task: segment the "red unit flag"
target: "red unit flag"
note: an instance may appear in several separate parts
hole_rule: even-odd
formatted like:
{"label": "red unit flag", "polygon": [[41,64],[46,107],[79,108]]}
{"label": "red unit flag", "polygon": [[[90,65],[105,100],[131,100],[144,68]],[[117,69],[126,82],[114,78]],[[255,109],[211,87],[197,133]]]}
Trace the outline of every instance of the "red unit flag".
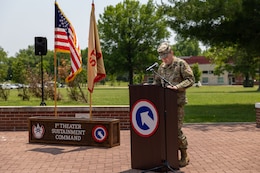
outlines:
{"label": "red unit flag", "polygon": [[90,93],[92,93],[94,89],[94,84],[99,81],[106,77],[106,74],[104,65],[102,52],[101,50],[99,36],[95,18],[95,10],[94,3],[92,3],[92,7],[90,19],[89,37],[88,44],[88,82],[87,80],[88,85],[88,89]]}

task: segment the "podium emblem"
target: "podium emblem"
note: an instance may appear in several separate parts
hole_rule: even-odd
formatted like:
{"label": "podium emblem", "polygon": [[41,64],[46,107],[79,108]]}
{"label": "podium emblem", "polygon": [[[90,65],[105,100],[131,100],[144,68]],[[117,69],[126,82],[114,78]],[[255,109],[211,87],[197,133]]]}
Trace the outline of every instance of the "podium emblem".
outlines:
{"label": "podium emblem", "polygon": [[131,123],[132,127],[136,133],[140,136],[145,137],[149,137],[153,135],[156,131],[158,128],[159,120],[158,116],[158,112],[155,106],[150,100],[142,99],[136,101],[132,108],[130,116],[131,116]]}

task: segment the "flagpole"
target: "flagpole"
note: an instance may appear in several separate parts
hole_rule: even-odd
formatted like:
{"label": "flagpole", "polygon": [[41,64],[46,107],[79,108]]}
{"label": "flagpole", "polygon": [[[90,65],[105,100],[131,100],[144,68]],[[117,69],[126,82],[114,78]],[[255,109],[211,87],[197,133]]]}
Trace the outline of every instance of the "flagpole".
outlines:
{"label": "flagpole", "polygon": [[100,44],[97,27],[96,24],[95,15],[94,10],[95,12],[94,4],[94,0],[92,0],[92,6],[90,18],[88,46],[88,73],[87,78],[88,88],[90,95],[89,105],[90,109],[89,111],[90,113],[90,118],[92,118],[92,95],[94,87],[94,84],[99,81],[106,77],[106,74],[103,61],[102,53],[101,49]]}
{"label": "flagpole", "polygon": [[90,120],[92,117],[92,93],[90,92],[89,91],[90,95]]}
{"label": "flagpole", "polygon": [[56,56],[56,52],[54,49],[54,87],[55,85],[54,90],[54,98],[55,102],[54,100],[55,106],[55,110],[54,108],[55,116],[56,118],[57,116],[57,94],[56,96],[57,84],[56,86],[57,76],[56,78],[57,74],[56,75],[57,71],[57,62],[56,58],[57,60]]}
{"label": "flagpole", "polygon": [[[57,61],[56,58],[57,60],[56,54],[55,43],[54,45],[54,87],[55,85],[54,90],[54,106],[55,104],[54,109],[54,114],[56,118],[57,116],[57,103],[56,90],[56,86],[57,88],[56,83],[56,76],[57,68],[56,70],[57,65]],[[54,4],[55,4],[58,2],[55,0]],[[55,36],[55,31],[54,34]]]}
{"label": "flagpole", "polygon": [[[90,99],[89,103],[89,107],[90,119],[92,118],[92,92],[89,92],[90,96],[90,98],[88,99]],[[92,6],[94,4],[94,0],[92,0]],[[88,44],[88,46],[89,46],[89,45]],[[89,63],[89,62],[88,61],[88,63]],[[89,82],[89,81],[88,80],[88,82]]]}

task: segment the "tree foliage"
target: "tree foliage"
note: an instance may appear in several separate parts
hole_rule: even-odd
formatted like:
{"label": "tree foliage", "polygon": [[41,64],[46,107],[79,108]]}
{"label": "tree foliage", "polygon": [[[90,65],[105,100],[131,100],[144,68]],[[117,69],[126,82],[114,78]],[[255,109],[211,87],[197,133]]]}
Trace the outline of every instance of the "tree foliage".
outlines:
{"label": "tree foliage", "polygon": [[[218,48],[218,51],[214,54],[218,56],[212,59],[215,64],[217,64],[216,73],[220,73],[226,69],[235,72],[239,72],[243,73],[246,80],[250,77],[254,77],[256,68],[257,60],[259,64],[260,50],[260,0],[182,0],[168,0],[169,3],[165,3],[161,6],[164,10],[168,18],[168,23],[173,30],[182,37],[187,38],[193,38],[202,42],[207,45],[212,47],[211,52]],[[226,54],[235,53],[226,57],[221,57],[221,52],[225,56]],[[232,61],[232,66],[229,64],[224,65],[225,61]],[[260,82],[259,84],[259,91],[260,89]],[[231,48],[232,50],[227,50]]]}
{"label": "tree foliage", "polygon": [[250,77],[254,78],[256,73],[256,69],[258,68],[258,58],[253,57],[250,53],[248,53],[245,49],[239,48],[235,45],[231,47],[219,47],[215,46],[206,51],[205,55],[210,58],[210,60],[214,62],[216,65],[214,70],[214,74],[219,75],[223,73],[223,71],[227,71],[235,75],[242,74],[245,76],[245,77],[247,81]]}
{"label": "tree foliage", "polygon": [[[46,55],[42,56],[36,56],[34,50],[34,46],[29,45],[27,49],[22,49],[13,57],[7,57],[7,53],[0,47],[0,82],[26,84],[23,86],[30,86],[28,87],[23,87],[21,91],[19,88],[18,96],[25,100],[29,100],[31,94],[36,97],[42,97],[41,82],[41,58],[43,63],[43,70],[44,98],[47,99],[54,99],[54,52],[49,50]],[[58,70],[57,71],[57,83],[64,83],[66,78],[70,72],[70,54],[57,53],[56,56]],[[75,87],[78,87],[78,83],[86,82],[86,70],[85,68],[83,74],[77,75],[78,80]],[[9,91],[5,89],[1,89],[0,93],[0,97],[7,101]],[[61,94],[58,92],[56,95],[58,101],[62,98]],[[83,93],[81,92],[79,95]],[[84,98],[86,97],[84,94]]]}
{"label": "tree foliage", "polygon": [[260,56],[260,50],[260,4],[260,0],[188,0],[169,0],[169,3],[163,5],[166,14],[167,14],[170,27],[184,38],[194,38],[203,42],[204,43],[212,46],[217,45],[223,45],[231,46],[234,44],[247,50],[254,56]]}
{"label": "tree foliage", "polygon": [[2,83],[7,76],[8,68],[7,64],[6,66],[8,60],[7,59],[7,54],[1,46],[0,48],[0,83],[1,81]]}
{"label": "tree foliage", "polygon": [[200,71],[198,63],[193,64],[191,67],[194,75],[195,81],[195,83],[198,83],[200,80],[201,75],[201,71]]}
{"label": "tree foliage", "polygon": [[174,54],[177,56],[196,56],[201,54],[201,50],[199,46],[199,42],[196,40],[187,38],[187,39],[182,38],[177,36],[177,40],[176,38],[177,43],[173,46]]}
{"label": "tree foliage", "polygon": [[133,85],[133,77],[134,73],[142,73],[146,67],[156,60],[156,48],[162,40],[168,38],[170,34],[167,30],[167,26],[161,10],[158,10],[151,0],[149,0],[147,4],[140,4],[139,1],[133,0],[125,0],[121,3],[120,3],[115,6],[107,6],[102,16],[101,14],[98,23],[99,32],[101,40],[103,54],[107,73],[112,75],[115,74],[121,74],[128,73],[129,83]]}

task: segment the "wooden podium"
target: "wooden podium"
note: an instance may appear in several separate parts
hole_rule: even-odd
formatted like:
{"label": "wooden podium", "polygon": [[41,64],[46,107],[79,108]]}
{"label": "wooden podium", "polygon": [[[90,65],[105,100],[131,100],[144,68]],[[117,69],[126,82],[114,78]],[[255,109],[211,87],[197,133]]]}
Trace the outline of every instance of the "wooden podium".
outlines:
{"label": "wooden podium", "polygon": [[129,85],[130,97],[130,107],[131,137],[131,165],[133,169],[138,169],[147,170],[161,168],[168,165],[173,169],[179,169],[178,160],[178,129],[177,106],[177,93],[174,91],[160,86],[150,85]]}

